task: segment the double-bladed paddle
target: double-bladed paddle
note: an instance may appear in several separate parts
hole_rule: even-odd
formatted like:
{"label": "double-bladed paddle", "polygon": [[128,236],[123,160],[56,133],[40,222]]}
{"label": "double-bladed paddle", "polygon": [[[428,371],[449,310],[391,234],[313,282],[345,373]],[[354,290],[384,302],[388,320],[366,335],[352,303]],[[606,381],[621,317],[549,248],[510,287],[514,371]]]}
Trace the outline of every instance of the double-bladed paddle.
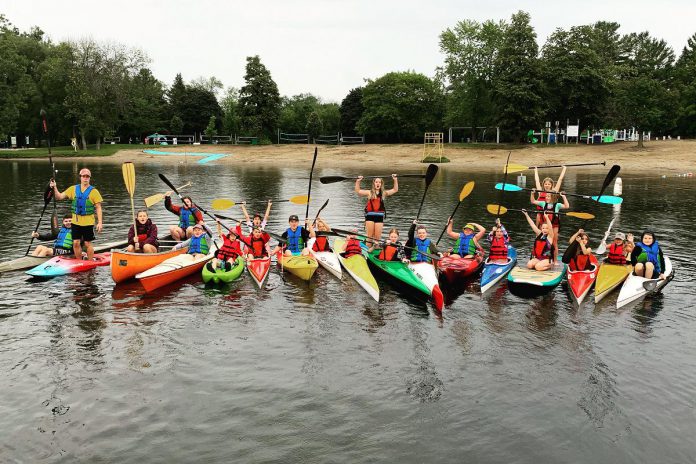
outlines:
{"label": "double-bladed paddle", "polygon": [[438,166],[434,164],[430,164],[427,169],[425,176],[425,187],[416,218],[417,221],[420,215],[424,202],[426,195],[430,185],[435,177],[438,171]]}
{"label": "double-bladed paddle", "polygon": [[[263,232],[267,233],[271,237],[278,241],[278,242],[285,243],[287,240],[282,237],[283,236],[269,231],[264,230]],[[243,221],[230,217],[218,214],[214,214],[214,219],[221,219],[235,222],[242,223]],[[222,227],[237,234],[224,224],[221,223]]]}
{"label": "double-bladed paddle", "polygon": [[507,173],[515,173],[520,172],[531,169],[555,168],[562,167],[572,167],[585,166],[606,165],[606,161],[602,162],[584,163],[569,164],[559,165],[548,165],[530,166],[515,164],[511,164],[507,165]]}
{"label": "double-bladed paddle", "polygon": [[[149,208],[154,205],[161,201],[165,198],[165,194],[161,193],[157,193],[144,199],[145,207]],[[184,189],[185,188],[191,186],[191,182],[189,182],[178,188],[178,190]]]}
{"label": "double-bladed paddle", "polygon": [[[614,205],[623,203],[623,198],[617,196],[605,195],[594,196],[579,194],[564,192],[562,193],[567,196],[571,196],[580,198],[589,199],[601,203]],[[495,185],[495,189],[499,190],[515,192],[524,191],[544,192],[545,193],[559,194],[559,192],[554,191],[540,190],[527,188],[523,188],[513,184],[499,183]]]}
{"label": "double-bladed paddle", "polygon": [[[458,208],[462,202],[472,191],[475,185],[475,181],[470,181],[465,184],[462,188],[459,194],[459,200],[453,211],[449,217],[453,218]],[[443,236],[446,231],[448,226],[446,225],[435,244],[437,245]]]}
{"label": "double-bladed paddle", "polygon": [[[319,181],[323,184],[327,184],[339,182],[349,180],[357,180],[358,177],[331,176],[330,176],[322,176]],[[422,178],[426,177],[426,174],[405,174],[403,175],[398,175],[399,178],[405,178],[403,177],[412,178]],[[387,175],[383,175],[363,176],[363,179],[388,178],[391,177],[391,174]]]}
{"label": "double-bladed paddle", "polygon": [[329,199],[328,198],[322,206],[321,206],[317,212],[312,224],[313,227],[316,223],[323,209],[328,205],[329,201]]}
{"label": "double-bladed paddle", "polygon": [[[367,236],[349,231],[332,227],[332,230],[327,232],[322,232],[322,235],[333,235],[344,236],[353,235],[361,241],[366,242],[378,243],[383,245],[387,244],[385,240],[377,240]],[[442,259],[440,256],[420,251],[417,248],[404,245],[401,245],[403,248],[416,251],[416,252],[433,260],[437,261]]]}
{"label": "double-bladed paddle", "polygon": [[[44,200],[44,206],[42,210],[41,214],[37,222],[34,232],[37,232],[48,205],[51,201],[54,196],[54,191],[52,187],[51,187],[49,182],[49,186],[46,189],[43,196]],[[28,247],[25,253],[26,257],[29,253],[34,240],[33,233]]]}
{"label": "double-bladed paddle", "polygon": [[[495,215],[499,214],[503,215],[510,211],[533,213],[536,213],[536,211],[530,211],[523,209],[518,209],[508,208],[501,205],[491,204],[487,204],[487,210],[490,214]],[[549,215],[565,215],[571,217],[587,220],[593,219],[595,217],[593,214],[584,212],[540,212]]]}
{"label": "double-bladed paddle", "polygon": [[305,217],[305,221],[307,221],[309,214],[309,201],[311,198],[311,194],[312,182],[313,172],[317,158],[318,154],[318,149],[319,148],[315,147],[312,164],[310,172],[309,182],[308,186],[307,203]]}
{"label": "double-bladed paddle", "polygon": [[[232,200],[223,198],[215,199],[211,202],[211,207],[216,210],[221,210],[228,209],[232,207],[237,205],[241,205],[245,201],[238,201],[236,202]],[[272,202],[277,203],[284,202],[288,202],[299,205],[303,205],[307,204],[309,200],[307,195],[298,195],[292,197],[288,199],[276,200],[271,200]]]}

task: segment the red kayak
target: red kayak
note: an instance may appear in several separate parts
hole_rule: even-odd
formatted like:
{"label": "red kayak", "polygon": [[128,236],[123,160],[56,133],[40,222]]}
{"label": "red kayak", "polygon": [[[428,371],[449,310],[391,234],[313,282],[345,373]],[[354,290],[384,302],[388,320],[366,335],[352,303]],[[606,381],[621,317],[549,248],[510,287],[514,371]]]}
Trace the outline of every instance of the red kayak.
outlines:
{"label": "red kayak", "polygon": [[264,257],[266,258],[247,259],[247,268],[249,272],[252,276],[257,285],[261,288],[263,287],[263,284],[269,272],[271,264],[271,257]]}
{"label": "red kayak", "polygon": [[595,282],[598,274],[598,262],[595,256],[592,253],[589,258],[592,266],[589,270],[581,271],[573,271],[568,268],[567,275],[567,280],[570,291],[571,297],[578,305],[582,304],[584,299]]}
{"label": "red kayak", "polygon": [[450,285],[456,283],[474,275],[483,265],[484,256],[482,253],[478,253],[472,258],[450,257],[452,256],[445,257],[438,261],[438,267],[440,271],[445,277],[447,281]]}
{"label": "red kayak", "polygon": [[111,253],[96,253],[93,260],[81,259],[75,259],[72,255],[58,256],[52,258],[46,262],[25,272],[33,277],[46,278],[50,278],[59,276],[69,274],[87,271],[95,268],[99,266],[108,266],[111,261]]}

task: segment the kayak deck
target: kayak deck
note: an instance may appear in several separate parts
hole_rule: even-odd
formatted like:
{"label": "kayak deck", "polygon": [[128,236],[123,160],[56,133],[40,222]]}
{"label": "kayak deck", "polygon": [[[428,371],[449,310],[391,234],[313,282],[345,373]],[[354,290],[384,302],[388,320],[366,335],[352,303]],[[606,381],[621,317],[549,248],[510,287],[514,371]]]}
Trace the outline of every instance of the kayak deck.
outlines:
{"label": "kayak deck", "polygon": [[354,255],[346,258],[341,254],[345,248],[345,240],[341,239],[336,239],[334,243],[334,252],[340,262],[349,274],[374,300],[379,301],[379,287],[374,277],[370,271],[365,257],[360,254]]}
{"label": "kayak deck", "polygon": [[513,294],[523,297],[532,297],[542,295],[548,293],[558,286],[565,275],[567,266],[561,262],[557,262],[550,269],[543,271],[539,271],[519,266],[514,267],[508,275],[508,287]]}

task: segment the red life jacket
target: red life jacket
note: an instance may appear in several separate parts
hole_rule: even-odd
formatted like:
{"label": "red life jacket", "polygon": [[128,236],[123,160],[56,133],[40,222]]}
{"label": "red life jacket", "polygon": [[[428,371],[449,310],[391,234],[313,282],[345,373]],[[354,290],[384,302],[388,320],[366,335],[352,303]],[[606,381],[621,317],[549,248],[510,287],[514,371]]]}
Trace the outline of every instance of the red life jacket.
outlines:
{"label": "red life jacket", "polygon": [[141,243],[145,242],[147,240],[148,236],[148,234],[138,234],[138,241]]}
{"label": "red life jacket", "polygon": [[575,271],[582,271],[591,269],[592,265],[589,258],[589,255],[580,254],[571,258],[569,265],[570,270]]}
{"label": "red life jacket", "polygon": [[[560,228],[560,214],[552,214],[551,217],[551,223],[554,228]],[[544,210],[550,213],[555,213],[557,203],[546,203],[543,209]],[[542,215],[542,221],[546,222],[545,221]]]}
{"label": "red life jacket", "polygon": [[223,236],[223,245],[221,246],[216,254],[216,258],[222,260],[226,261],[230,259],[236,260],[236,259],[241,253],[241,249],[239,241],[237,240],[232,241],[228,236]]}
{"label": "red life jacket", "polygon": [[[546,192],[541,192],[539,193],[538,194],[537,201],[546,201]],[[543,211],[543,209],[540,205],[536,205],[537,212],[538,211]],[[543,218],[541,215],[537,216],[543,220]]]}
{"label": "red life jacket", "polygon": [[390,244],[384,246],[380,252],[378,256],[378,260],[389,261],[393,261],[398,260],[398,247]]}
{"label": "red life jacket", "polygon": [[386,212],[385,206],[381,193],[376,198],[368,199],[365,209],[365,213],[374,212]]}
{"label": "red life jacket", "polygon": [[608,248],[607,262],[611,264],[616,264],[621,265],[626,264],[626,260],[624,254],[624,247],[623,243],[618,246],[613,242]]}
{"label": "red life jacket", "polygon": [[551,253],[553,246],[549,241],[547,236],[540,234],[535,238],[534,246],[532,253],[532,258],[540,259],[541,260],[547,259],[551,260]]}
{"label": "red life jacket", "polygon": [[249,242],[250,246],[249,247],[252,254],[255,258],[265,257],[268,256],[265,244],[270,240],[265,237],[265,232],[258,239],[254,238],[253,234],[249,238]]}
{"label": "red life jacket", "polygon": [[329,243],[327,237],[323,236],[317,236],[312,248],[313,250],[318,252],[325,251],[330,251],[330,248]]}
{"label": "red life jacket", "polygon": [[351,239],[346,243],[343,255],[346,259],[354,255],[362,254],[362,249],[360,243],[357,239]]}
{"label": "red life jacket", "polygon": [[489,257],[490,260],[506,260],[507,258],[508,249],[504,237],[493,237],[490,248]]}

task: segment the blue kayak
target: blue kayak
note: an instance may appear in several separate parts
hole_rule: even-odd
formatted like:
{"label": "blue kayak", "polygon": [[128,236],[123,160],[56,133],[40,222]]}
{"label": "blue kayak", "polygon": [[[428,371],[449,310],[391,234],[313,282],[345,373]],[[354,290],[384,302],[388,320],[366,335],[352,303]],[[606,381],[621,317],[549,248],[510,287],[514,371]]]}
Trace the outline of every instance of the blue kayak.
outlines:
{"label": "blue kayak", "polygon": [[517,259],[517,254],[516,250],[512,245],[507,245],[508,257],[507,262],[499,262],[501,261],[492,262],[488,259],[486,259],[481,276],[481,293],[483,294],[504,278],[511,269],[515,266]]}

